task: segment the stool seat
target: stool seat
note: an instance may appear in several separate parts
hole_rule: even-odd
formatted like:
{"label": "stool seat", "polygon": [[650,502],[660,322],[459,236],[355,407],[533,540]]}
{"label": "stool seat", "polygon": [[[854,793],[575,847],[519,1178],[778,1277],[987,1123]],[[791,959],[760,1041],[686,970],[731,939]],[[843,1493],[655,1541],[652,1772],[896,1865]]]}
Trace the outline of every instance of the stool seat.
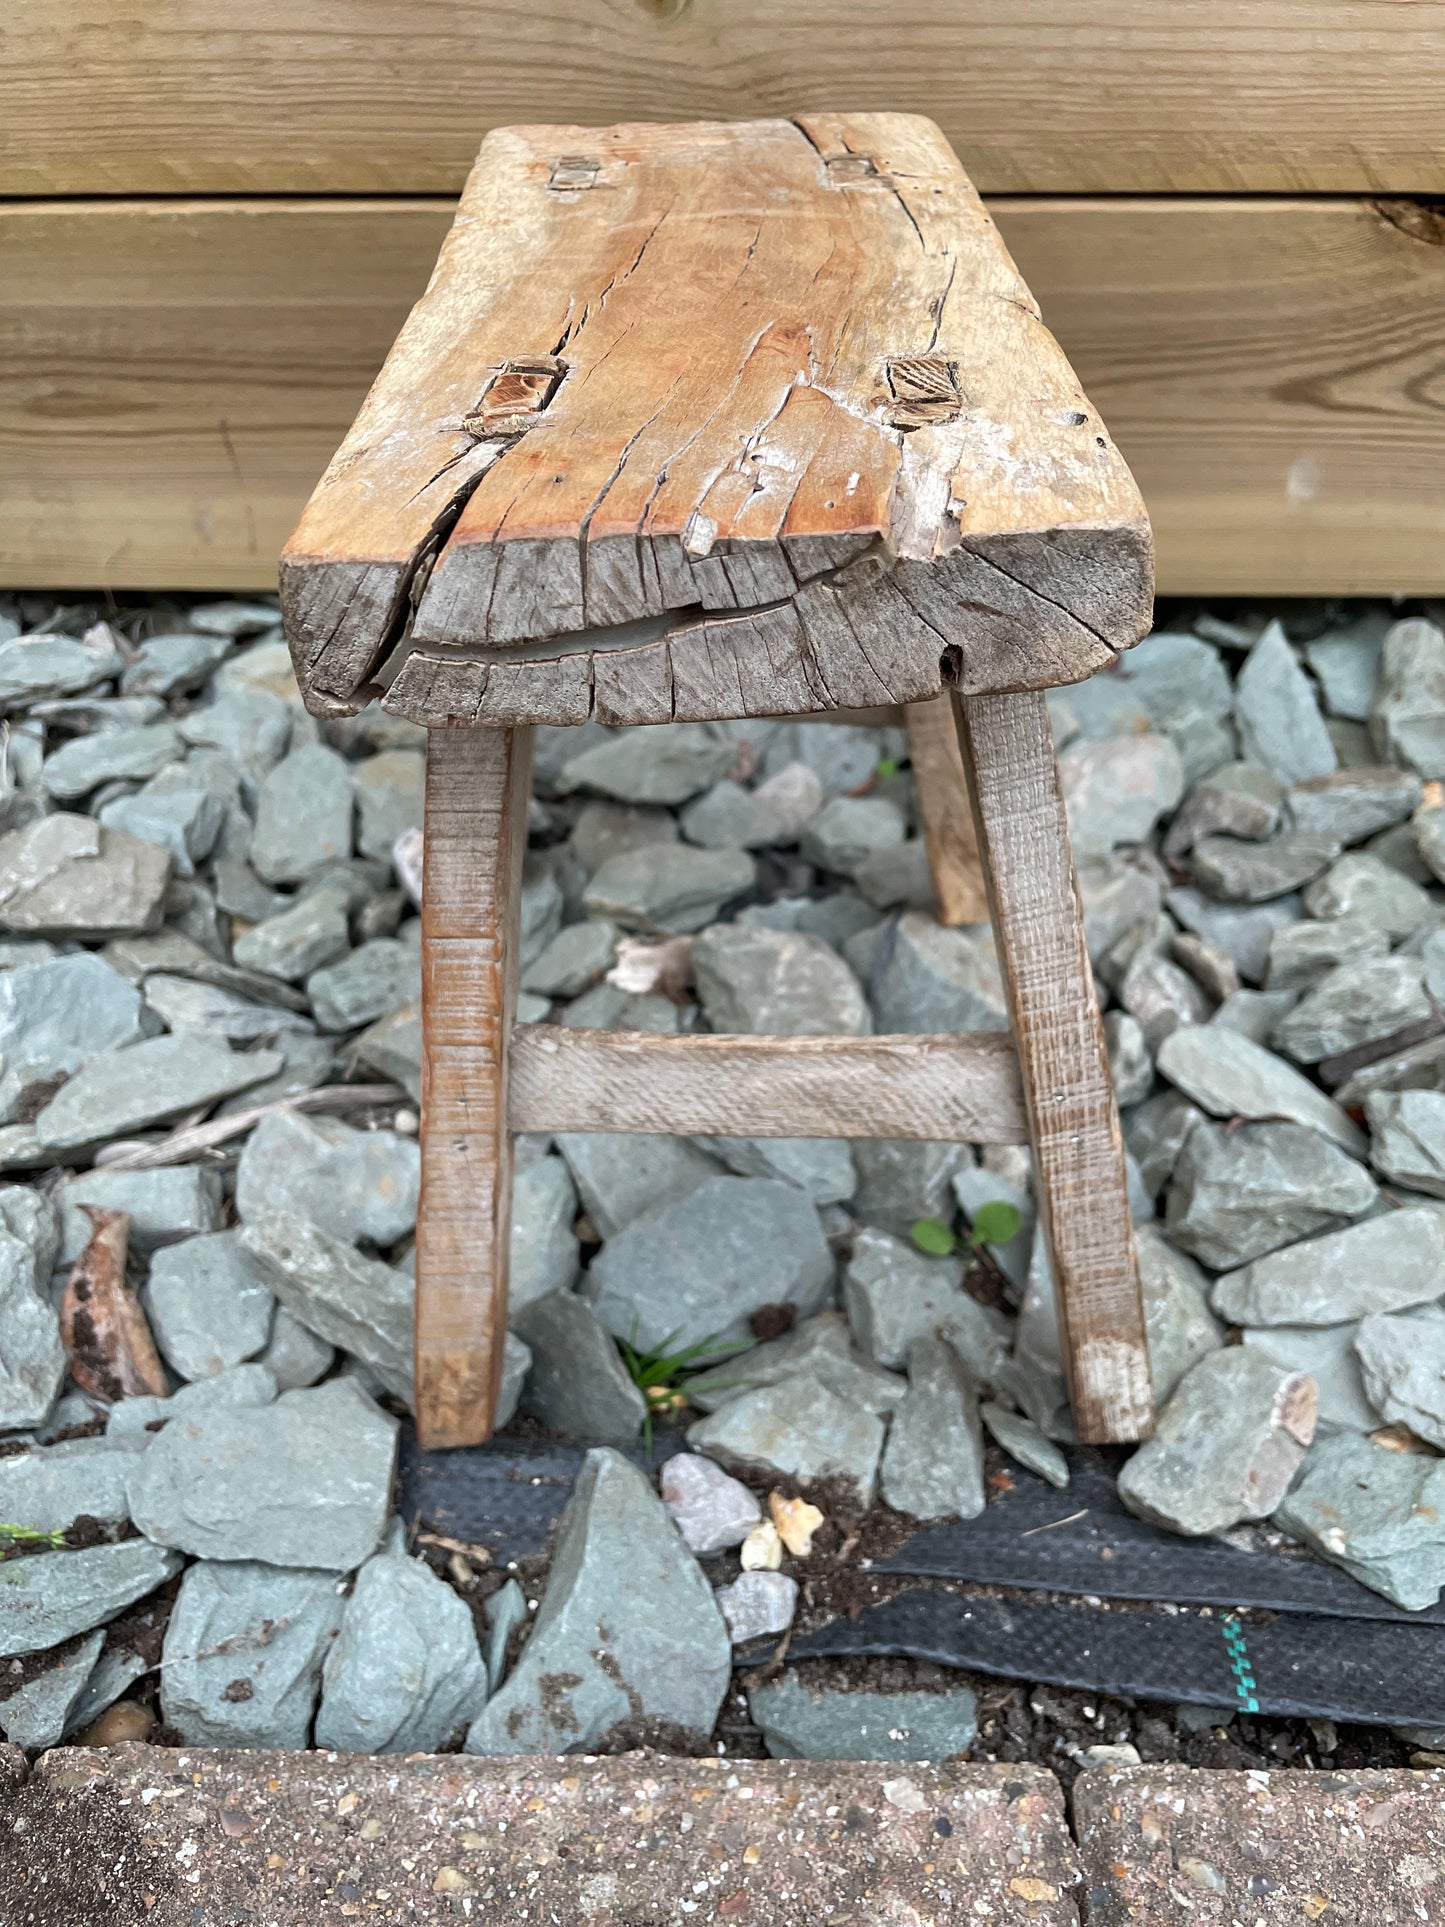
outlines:
{"label": "stool seat", "polygon": [[782,715],[1047,687],[1088,677],[1148,630],[1152,555],[1145,511],[1127,468],[1052,337],[963,169],[932,122],[909,114],[827,114],[734,124],[514,127],[487,135],[435,273],[285,551],[280,587],[299,680],[313,713],[350,714],[370,700],[427,726],[662,722]]}

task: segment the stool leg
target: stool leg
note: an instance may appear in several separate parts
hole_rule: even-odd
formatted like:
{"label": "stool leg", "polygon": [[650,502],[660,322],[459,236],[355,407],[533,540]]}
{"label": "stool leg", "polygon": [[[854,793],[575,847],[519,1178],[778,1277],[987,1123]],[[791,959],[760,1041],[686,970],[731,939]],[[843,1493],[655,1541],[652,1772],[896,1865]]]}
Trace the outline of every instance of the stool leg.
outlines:
{"label": "stool leg", "polygon": [[1029,1122],[1040,1214],[1052,1252],[1064,1353],[1078,1435],[1083,1442],[1127,1441],[1147,1437],[1152,1429],[1152,1403],[1146,1334],[1128,1204],[1122,1138],[1090,967],[1046,700],[1039,691],[953,700],[963,760],[968,771]]}
{"label": "stool leg", "polygon": [[422,1445],[440,1447],[479,1443],[492,1431],[506,1334],[512,1162],[507,1116],[507,1055],[515,1007],[521,884],[533,744],[533,731],[452,727],[429,731],[426,777],[422,922],[423,1020],[421,1122],[422,1177],[416,1241],[416,1420]]}
{"label": "stool leg", "polygon": [[989,907],[967,782],[948,697],[907,704],[904,711],[921,824],[940,922],[950,927],[987,921]]}

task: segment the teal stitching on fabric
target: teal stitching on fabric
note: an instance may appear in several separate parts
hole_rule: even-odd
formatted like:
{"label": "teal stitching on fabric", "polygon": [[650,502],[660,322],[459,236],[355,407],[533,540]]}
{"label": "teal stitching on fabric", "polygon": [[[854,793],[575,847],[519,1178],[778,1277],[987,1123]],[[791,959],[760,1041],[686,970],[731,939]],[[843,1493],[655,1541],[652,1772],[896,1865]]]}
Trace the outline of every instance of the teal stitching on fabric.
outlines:
{"label": "teal stitching on fabric", "polygon": [[1229,1658],[1241,1712],[1256,1713],[1260,1711],[1256,1685],[1247,1651],[1244,1633],[1235,1615],[1226,1615],[1220,1620],[1221,1631]]}

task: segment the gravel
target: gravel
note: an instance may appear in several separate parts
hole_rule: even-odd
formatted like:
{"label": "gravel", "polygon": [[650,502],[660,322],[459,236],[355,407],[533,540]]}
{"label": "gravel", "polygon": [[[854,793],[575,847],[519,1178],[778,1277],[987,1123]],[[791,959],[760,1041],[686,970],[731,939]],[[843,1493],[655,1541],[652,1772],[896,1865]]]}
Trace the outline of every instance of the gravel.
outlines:
{"label": "gravel", "polygon": [[387,1545],[360,1568],[341,1614],[339,1629],[323,1660],[321,1701],[315,1724],[316,1745],[347,1754],[432,1754],[457,1736],[480,1713],[488,1695],[488,1680],[471,1614],[464,1600],[423,1562]]}
{"label": "gravel", "polygon": [[717,924],[701,932],[691,948],[701,1012],[716,1031],[789,1036],[864,1035],[873,1028],[866,998],[854,973],[823,938],[802,933]]}
{"label": "gravel", "polygon": [[343,1589],[333,1571],[281,1570],[266,1563],[200,1561],[187,1570],[167,1629],[162,1657],[161,1706],[167,1723],[189,1747],[296,1748],[307,1745],[319,1696],[322,1668],[343,1623]]}
{"label": "gravel", "polygon": [[977,1701],[972,1690],[964,1686],[945,1693],[884,1694],[840,1691],[812,1693],[792,1673],[774,1686],[754,1686],[747,1695],[750,1714],[763,1733],[769,1757],[844,1760],[944,1760],[966,1755],[977,1734]]}
{"label": "gravel", "polygon": [[940,1338],[920,1337],[910,1347],[907,1360],[909,1388],[894,1414],[880,1468],[880,1490],[885,1501],[896,1511],[921,1520],[975,1517],[984,1507],[982,1432],[976,1391],[954,1349]]}
{"label": "gravel", "polygon": [[750,1317],[768,1305],[791,1305],[799,1318],[820,1309],[833,1289],[834,1263],[815,1207],[800,1192],[778,1180],[712,1177],[684,1198],[636,1218],[609,1240],[588,1271],[585,1289],[603,1325],[616,1336],[644,1348],[747,1341]]}
{"label": "gravel", "polygon": [[801,1372],[777,1384],[742,1393],[688,1428],[688,1444],[733,1469],[757,1469],[797,1480],[839,1479],[851,1487],[863,1509],[871,1503],[886,1428],[878,1417],[835,1392],[818,1376]]}
{"label": "gravel", "polygon": [[[647,1407],[618,1346],[704,1349],[664,1488],[688,1543],[642,1477],[605,1451],[582,1484],[571,1557],[509,1581],[442,1543],[409,1560],[387,1525],[395,1425],[410,1403],[420,1045],[418,881],[424,738],[381,712],[316,723],[299,706],[270,604],[175,602],[93,610],[0,605],[0,705],[11,717],[0,880],[0,1160],[18,1176],[0,1191],[0,1520],[65,1523],[69,1543],[0,1562],[0,1645],[25,1663],[37,1735],[80,1717],[81,1694],[35,1657],[136,1610],[167,1640],[206,1600],[242,1644],[168,1678],[108,1667],[103,1693],[172,1703],[186,1744],[432,1748],[467,1726],[485,1750],[698,1743],[713,1730],[735,1641],[780,1638],[817,1596],[817,1552],[737,1574],[741,1538],[797,1494],[817,1501],[852,1584],[875,1536],[976,1513],[998,1478],[1068,1478],[1058,1316],[1028,1158],[1015,1147],[772,1138],[567,1135],[518,1143],[501,1421],[518,1443],[541,1428],[632,1450]],[[1178,617],[1106,675],[1050,697],[1133,1180],[1140,1262],[1161,1436],[1122,1462],[1123,1487],[1147,1515],[1195,1536],[1274,1516],[1328,1558],[1326,1508],[1345,1505],[1349,1568],[1392,1597],[1438,1590],[1428,1445],[1444,1446],[1445,1048],[1429,1032],[1445,990],[1445,751],[1445,635],[1422,615],[1298,608],[1274,623]],[[1005,991],[988,929],[937,925],[902,731],[773,721],[632,730],[540,730],[521,923],[522,1022],[807,1036],[1007,1028]],[[91,1232],[84,1202],[129,1214],[130,1279],[173,1380],[172,1397],[125,1400],[101,1440],[66,1436],[93,1416],[70,1382],[52,1296]],[[192,1163],[111,1169],[189,1121],[376,1077],[399,1082],[405,1098],[271,1114]],[[1022,1213],[1018,1237],[978,1255],[960,1248],[981,1205],[1003,1198]],[[819,1716],[861,1754],[873,1719],[837,1693]],[[631,1624],[638,1546],[673,1606]],[[768,1683],[806,1724],[817,1686],[788,1668]],[[954,1236],[954,1256],[926,1257],[912,1237],[921,1218]],[[298,1642],[250,1643],[295,1597]],[[598,1619],[616,1633],[622,1684],[595,1663]],[[632,936],[673,939],[654,984]],[[1297,1469],[1311,1394],[1323,1433]],[[1385,1424],[1403,1453],[1367,1442]]]}
{"label": "gravel", "polygon": [[0,1564],[0,1658],[43,1651],[110,1621],[176,1574],[184,1563],[175,1553],[142,1539],[81,1549],[39,1553]]}
{"label": "gravel", "polygon": [[1266,1518],[1282,1500],[1314,1435],[1317,1413],[1317,1390],[1310,1376],[1280,1368],[1256,1351],[1235,1347],[1210,1353],[1186,1374],[1158,1416],[1154,1437],[1134,1454],[1119,1477],[1119,1493],[1125,1504],[1142,1518],[1191,1537],[1220,1532],[1244,1521]]}
{"label": "gravel", "polygon": [[275,1566],[351,1571],[376,1548],[384,1525],[395,1456],[397,1424],[349,1380],[342,1378],[313,1389],[285,1392],[272,1405],[211,1408],[170,1422],[137,1463],[129,1491],[131,1517],[151,1542],[210,1560],[264,1560]]}
{"label": "gravel", "polygon": [[632,1721],[655,1722],[701,1736],[710,1732],[730,1676],[732,1642],[704,1576],[647,1480],[616,1452],[601,1447],[589,1453],[562,1520],[547,1590],[522,1655],[466,1735],[466,1751],[476,1754],[595,1752],[608,1734]]}

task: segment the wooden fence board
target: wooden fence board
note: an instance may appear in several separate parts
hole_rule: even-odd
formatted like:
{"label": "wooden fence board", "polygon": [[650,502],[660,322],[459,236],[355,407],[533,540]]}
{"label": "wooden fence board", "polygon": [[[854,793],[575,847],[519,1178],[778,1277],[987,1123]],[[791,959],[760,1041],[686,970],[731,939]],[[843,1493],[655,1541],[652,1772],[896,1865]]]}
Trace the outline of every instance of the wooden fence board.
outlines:
{"label": "wooden fence board", "polygon": [[720,118],[839,109],[920,111],[938,119],[984,192],[1428,192],[1445,190],[1445,4],[1440,0],[888,0],[526,0],[329,0],[325,8],[259,0],[240,11],[217,0],[161,0],[110,8],[88,0],[7,0],[0,54],[6,136],[0,194],[457,192],[484,130],[505,122]]}
{"label": "wooden fence board", "polygon": [[[0,584],[37,587],[244,588],[273,585],[276,555],[428,274],[452,211],[443,199],[16,203],[0,207]],[[1409,234],[1364,202],[1266,199],[1003,200],[992,205],[1027,281],[1134,469],[1157,529],[1160,589],[1177,593],[1442,593],[1445,585],[1445,248]]]}

